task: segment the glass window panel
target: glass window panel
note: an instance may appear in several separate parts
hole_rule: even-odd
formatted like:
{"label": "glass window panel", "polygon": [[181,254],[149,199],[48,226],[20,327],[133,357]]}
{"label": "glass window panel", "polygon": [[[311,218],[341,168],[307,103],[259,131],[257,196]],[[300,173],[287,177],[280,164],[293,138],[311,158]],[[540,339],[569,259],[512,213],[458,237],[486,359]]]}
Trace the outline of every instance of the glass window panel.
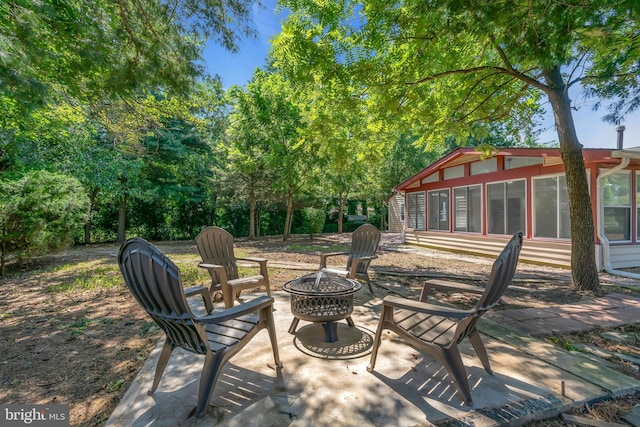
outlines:
{"label": "glass window panel", "polygon": [[428,230],[438,230],[439,212],[439,196],[438,192],[428,192]]}
{"label": "glass window panel", "polygon": [[426,214],[426,196],[424,192],[420,192],[422,193],[418,193],[417,202],[417,209],[418,211],[416,229],[421,230],[425,230],[426,228],[425,220]]}
{"label": "glass window panel", "polygon": [[456,231],[467,231],[468,217],[467,218],[468,207],[467,188],[455,188],[454,191],[454,216],[455,214],[454,229]]}
{"label": "glass window panel", "polygon": [[407,195],[406,214],[408,216],[407,223],[407,227],[411,229],[421,230],[425,229],[425,192],[415,192]]}
{"label": "glass window panel", "polygon": [[440,230],[449,231],[449,190],[439,190],[437,191],[432,191],[428,192],[428,230]]}
{"label": "glass window panel", "polygon": [[471,163],[470,168],[470,174],[475,175],[485,173],[493,172],[497,171],[497,158],[493,157],[492,158],[482,161],[475,162]]}
{"label": "glass window panel", "polygon": [[464,176],[464,165],[458,165],[460,166],[456,166],[444,169],[443,176],[444,180],[448,179],[459,178]]}
{"label": "glass window panel", "polygon": [[570,217],[569,202],[568,191],[566,179],[564,175],[559,177],[559,217],[560,225],[559,236],[560,238],[569,239],[571,238],[571,228]]}
{"label": "glass window panel", "polygon": [[607,176],[602,180],[604,200],[604,206],[630,206],[630,174],[628,172],[620,172]]}
{"label": "glass window panel", "polygon": [[540,237],[557,238],[558,228],[558,208],[557,204],[558,194],[558,189],[557,176],[551,178],[535,179],[533,182],[534,191],[535,221],[535,228],[534,233],[535,237]]}
{"label": "glass window panel", "polygon": [[626,241],[630,240],[630,208],[618,207],[604,207],[604,226],[605,234],[610,241]]}
{"label": "glass window panel", "polygon": [[440,191],[439,196],[439,230],[449,231],[449,190]]}
{"label": "glass window panel", "polygon": [[511,169],[539,164],[543,164],[543,158],[539,157],[529,157],[509,156],[505,156],[504,167],[506,169]]}
{"label": "glass window panel", "polygon": [[488,233],[493,234],[504,234],[505,203],[504,184],[501,183],[497,184],[487,184],[487,211]]}
{"label": "glass window panel", "polygon": [[525,204],[525,180],[506,182],[507,206],[507,234],[513,234],[519,231],[524,231],[526,222],[525,215],[526,215]]}
{"label": "glass window panel", "polygon": [[469,203],[468,220],[468,231],[473,232],[481,232],[482,210],[482,204],[481,200],[482,188],[481,186],[474,186],[468,188],[468,199]]}

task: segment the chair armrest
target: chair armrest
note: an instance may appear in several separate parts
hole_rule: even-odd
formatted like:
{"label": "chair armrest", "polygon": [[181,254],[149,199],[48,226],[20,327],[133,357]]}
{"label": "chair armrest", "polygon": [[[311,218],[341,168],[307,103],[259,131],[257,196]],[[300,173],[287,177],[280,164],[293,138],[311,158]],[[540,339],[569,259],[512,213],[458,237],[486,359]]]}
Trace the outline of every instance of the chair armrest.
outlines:
{"label": "chair armrest", "polygon": [[213,310],[213,304],[210,292],[208,288],[204,286],[192,286],[194,287],[185,288],[184,291],[185,297],[190,297],[195,295],[199,295],[202,297],[207,313],[211,313]]}
{"label": "chair armrest", "polygon": [[247,257],[246,257],[236,257],[236,260],[242,260],[250,262],[261,263],[259,264],[266,263],[269,261],[265,258]]}
{"label": "chair armrest", "polygon": [[336,256],[341,255],[347,255],[350,253],[348,252],[332,252],[328,253],[320,254],[321,259],[320,262],[320,268],[322,268],[326,267],[326,261],[328,257]]}
{"label": "chair armrest", "polygon": [[268,279],[268,275],[267,264],[268,260],[266,258],[248,257],[242,257],[238,258],[235,259],[239,260],[242,260],[250,262],[259,263],[260,273],[267,281]]}
{"label": "chair armrest", "polygon": [[356,276],[355,277],[357,270],[358,264],[362,261],[370,261],[377,258],[379,256],[375,255],[371,255],[373,256],[366,256],[356,257],[352,258],[351,262],[351,266],[348,275],[349,278],[355,278]]}
{"label": "chair armrest", "polygon": [[432,288],[450,291],[471,293],[480,295],[484,293],[485,289],[478,286],[457,282],[448,281],[436,279],[425,281],[419,301],[423,302],[427,302],[427,296],[429,292]]}
{"label": "chair armrest", "polygon": [[409,299],[392,296],[386,296],[383,301],[383,305],[393,307],[393,308],[404,309],[418,312],[428,314],[441,316],[449,318],[461,319],[473,314],[474,310],[464,310],[417,301],[409,300]]}
{"label": "chair armrest", "polygon": [[204,324],[215,324],[240,317],[268,307],[272,306],[274,301],[272,297],[263,295],[242,304],[204,316],[196,318],[197,321]]}
{"label": "chair armrest", "polygon": [[227,277],[225,268],[221,265],[210,264],[206,263],[199,263],[197,267],[208,269],[213,278],[214,277],[213,273],[217,273],[217,276],[220,281],[220,284],[227,284]]}

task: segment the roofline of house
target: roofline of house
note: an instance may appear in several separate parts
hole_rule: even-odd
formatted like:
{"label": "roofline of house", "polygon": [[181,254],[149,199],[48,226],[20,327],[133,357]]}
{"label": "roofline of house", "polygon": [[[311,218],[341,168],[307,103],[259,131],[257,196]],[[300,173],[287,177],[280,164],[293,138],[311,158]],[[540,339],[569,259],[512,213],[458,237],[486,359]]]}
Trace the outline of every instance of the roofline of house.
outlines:
{"label": "roofline of house", "polygon": [[[393,190],[394,193],[402,192],[408,186],[428,176],[445,165],[452,162],[465,154],[473,153],[482,154],[474,147],[460,147],[455,149],[427,167],[394,187]],[[583,148],[583,157],[585,161],[592,162],[605,162],[626,157],[640,159],[640,147],[620,150],[608,148]],[[529,156],[533,155],[542,157],[557,158],[561,157],[559,148],[516,148],[500,147],[492,154],[495,156]]]}

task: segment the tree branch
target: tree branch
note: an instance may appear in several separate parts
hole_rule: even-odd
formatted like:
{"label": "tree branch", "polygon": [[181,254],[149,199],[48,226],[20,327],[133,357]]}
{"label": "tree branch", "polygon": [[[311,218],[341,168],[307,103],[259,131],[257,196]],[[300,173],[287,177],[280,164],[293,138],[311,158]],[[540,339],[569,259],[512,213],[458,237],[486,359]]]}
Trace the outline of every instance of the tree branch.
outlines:
{"label": "tree branch", "polygon": [[429,76],[423,78],[412,82],[405,82],[406,85],[414,85],[441,78],[451,75],[464,74],[470,74],[475,73],[480,71],[493,70],[503,74],[508,74],[508,70],[501,67],[487,66],[480,66],[467,69],[451,70],[439,73]]}

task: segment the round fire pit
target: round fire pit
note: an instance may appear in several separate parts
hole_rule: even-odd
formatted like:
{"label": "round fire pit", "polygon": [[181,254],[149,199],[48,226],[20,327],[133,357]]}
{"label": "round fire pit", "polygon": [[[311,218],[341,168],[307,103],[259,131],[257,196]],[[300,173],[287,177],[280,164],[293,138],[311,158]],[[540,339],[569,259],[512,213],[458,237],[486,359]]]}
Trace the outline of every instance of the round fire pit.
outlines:
{"label": "round fire pit", "polygon": [[338,341],[336,321],[346,319],[349,326],[354,326],[351,316],[353,309],[353,295],[361,288],[361,284],[354,280],[345,278],[336,274],[320,270],[285,283],[282,289],[291,294],[291,311],[294,317],[288,332],[294,334],[296,330],[299,320],[303,320],[318,323],[322,323],[325,333],[326,342],[333,342]]}

